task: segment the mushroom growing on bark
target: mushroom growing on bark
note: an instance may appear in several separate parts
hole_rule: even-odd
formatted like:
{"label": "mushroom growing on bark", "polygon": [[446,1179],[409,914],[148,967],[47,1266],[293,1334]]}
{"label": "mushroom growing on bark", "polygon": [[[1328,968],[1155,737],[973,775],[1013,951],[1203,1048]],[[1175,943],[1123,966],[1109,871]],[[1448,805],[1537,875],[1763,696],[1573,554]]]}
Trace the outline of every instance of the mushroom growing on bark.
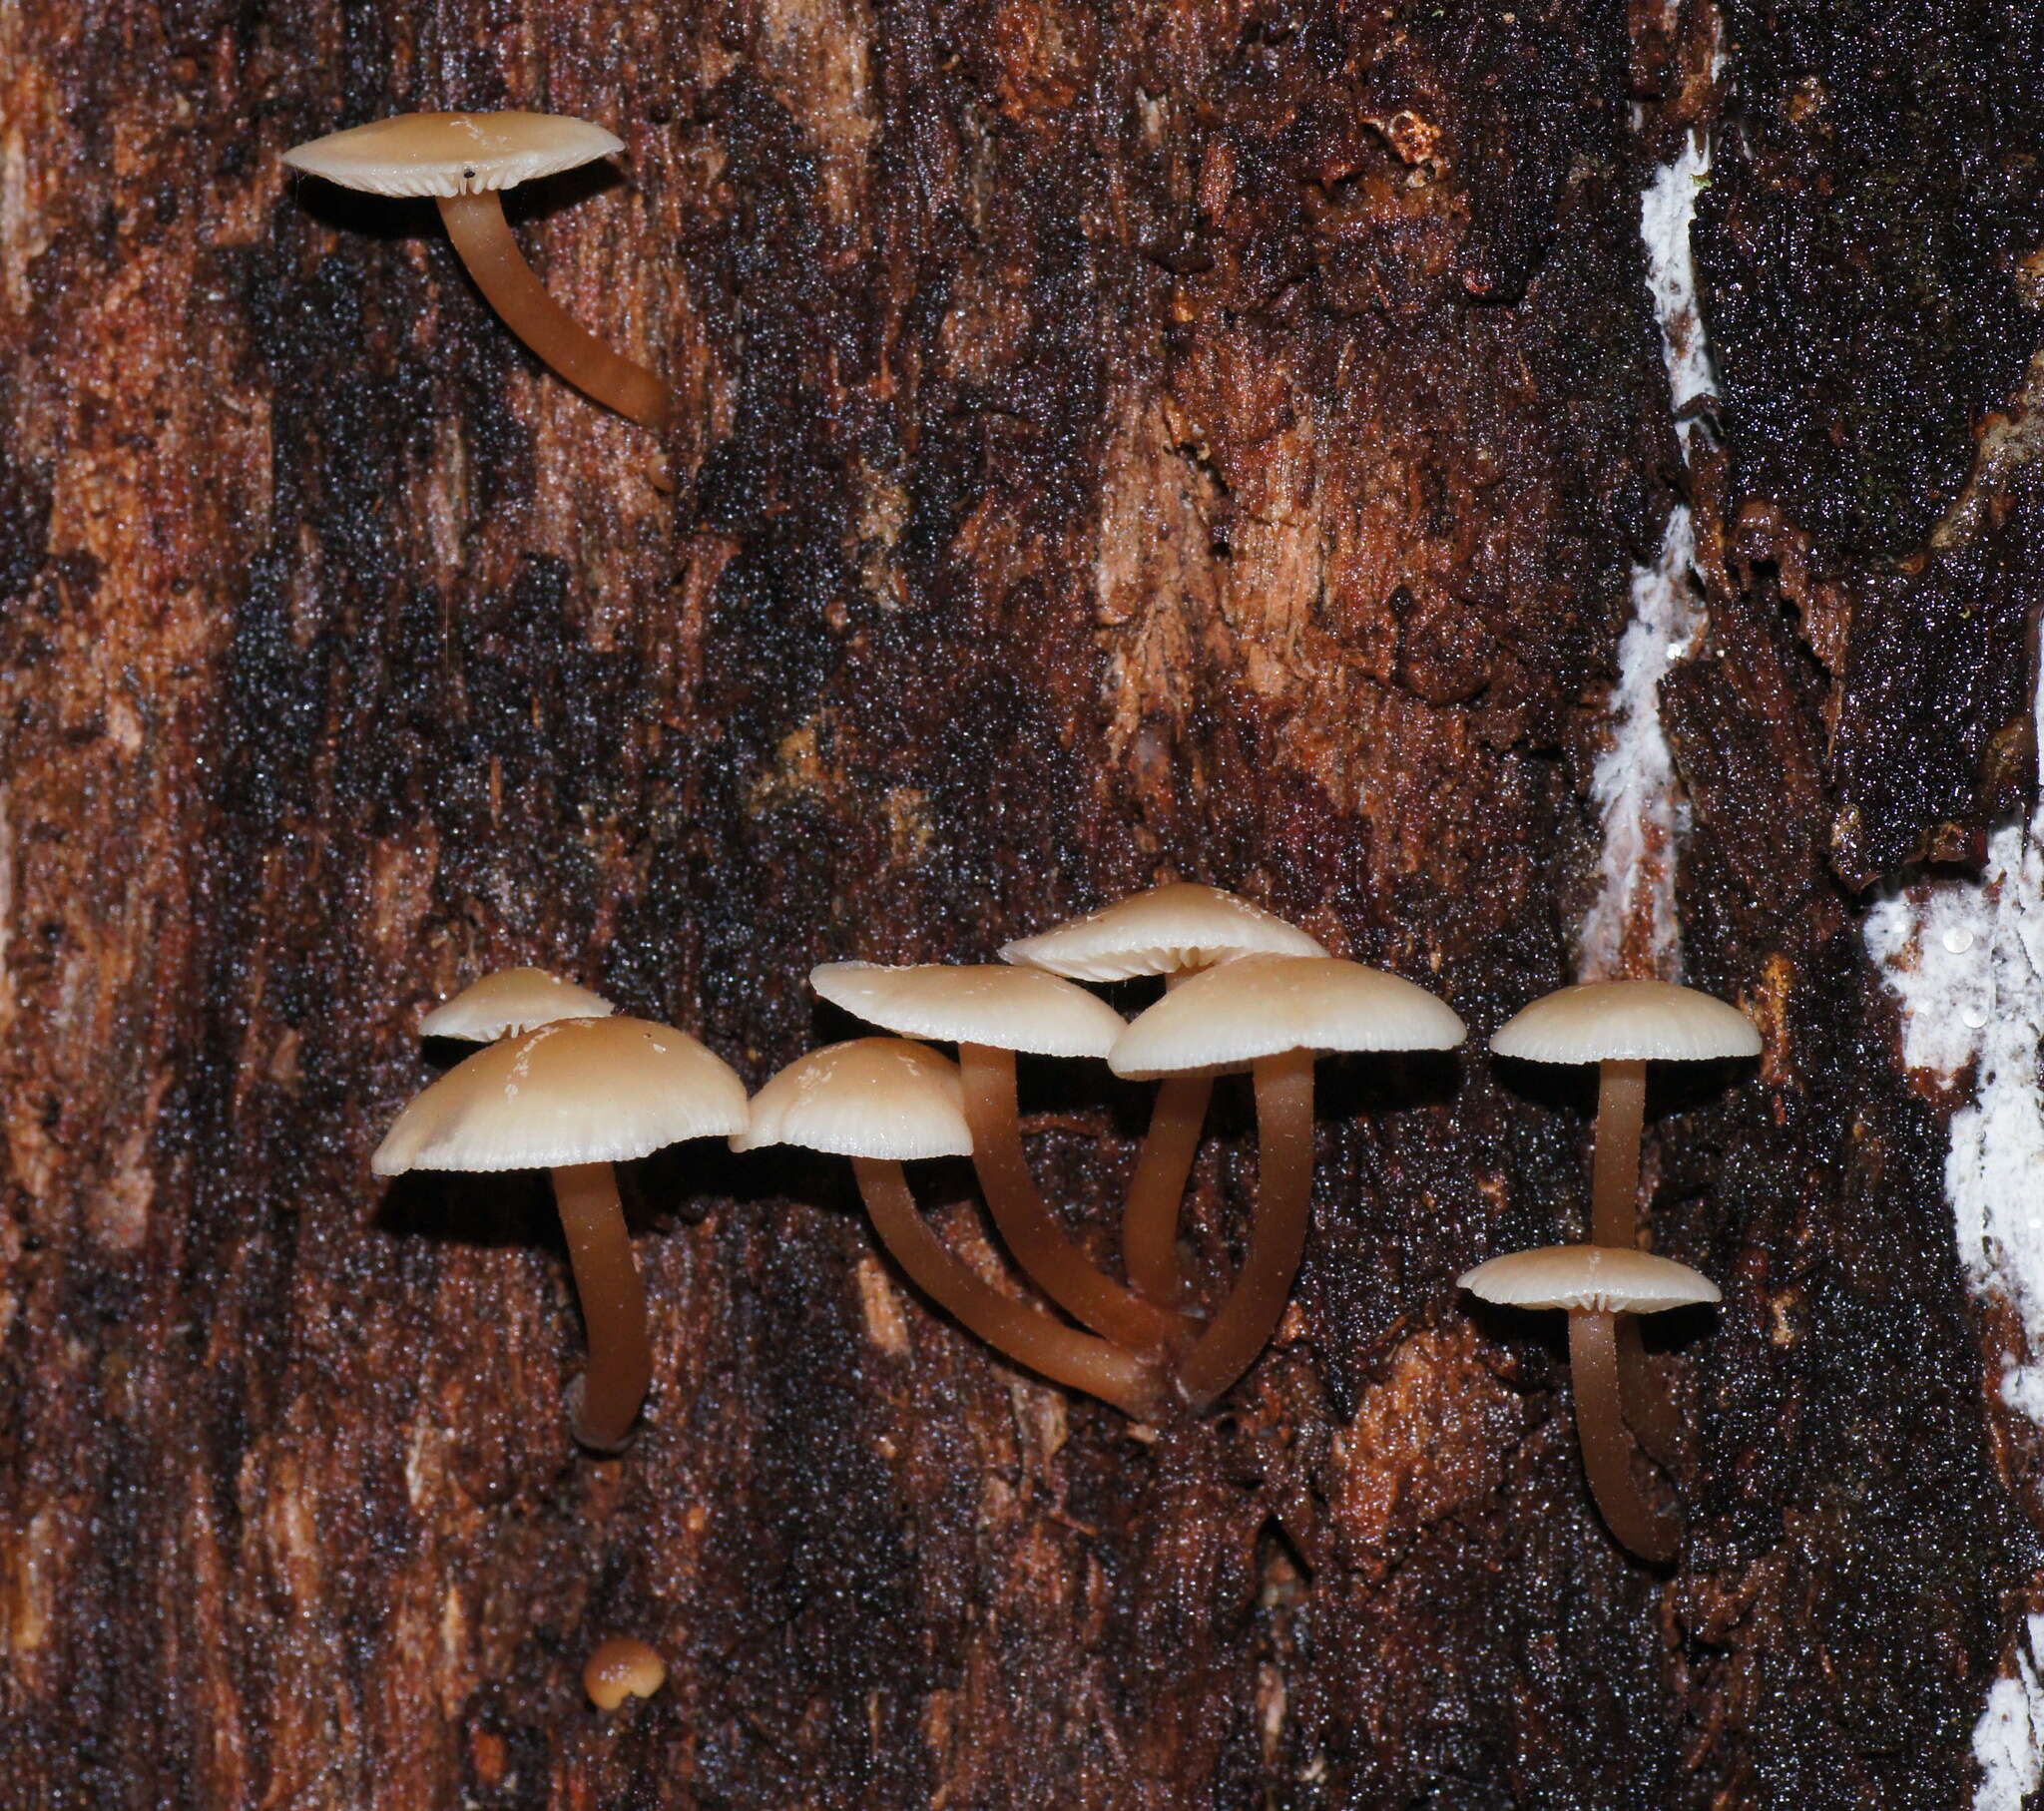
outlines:
{"label": "mushroom growing on bark", "polygon": [[507,326],[555,371],[596,400],[649,429],[664,429],[670,413],[670,392],[655,376],[586,331],[554,301],[521,253],[504,216],[500,193],[528,181],[577,168],[623,150],[622,142],[601,127],[578,119],[523,111],[487,113],[419,113],[373,122],[294,147],[283,155],[287,166],[346,188],[387,197],[434,197],[450,239],[473,279]]}
{"label": "mushroom growing on bark", "polygon": [[770,1079],[752,1102],[751,1129],[731,1140],[736,1151],[782,1142],[848,1157],[876,1231],[887,1249],[915,1285],[985,1343],[1045,1377],[1108,1401],[1138,1419],[1155,1418],[1165,1402],[1160,1367],[992,1288],[941,1244],[918,1212],[903,1171],[903,1161],[971,1154],[972,1142],[959,1068],[936,1052],[907,1040],[867,1038],[826,1047],[798,1059]]}
{"label": "mushroom growing on bark", "polygon": [[1127,1026],[1117,1013],[1081,988],[1045,972],[992,965],[887,967],[845,961],[818,966],[810,978],[819,996],[891,1033],[957,1043],[974,1163],[993,1218],[1019,1267],[1054,1301],[1077,1319],[1131,1352],[1154,1354],[1183,1348],[1191,1329],[1182,1317],[1141,1297],[1094,1265],[1059,1225],[1038,1188],[1021,1141],[1016,1074],[1016,1052],[1056,1057],[1104,1057]]}
{"label": "mushroom growing on bark", "polygon": [[708,1049],[678,1029],[627,1017],[562,1020],[492,1045],[449,1070],[406,1107],[371,1159],[375,1174],[390,1177],[412,1169],[473,1171],[549,1168],[587,1326],[589,1357],[585,1375],[570,1391],[575,1438],[595,1451],[616,1452],[626,1444],[652,1374],[644,1295],[619,1197],[614,1165],[684,1139],[740,1132],[748,1124],[747,1094],[737,1075]]}
{"label": "mushroom growing on bark", "polygon": [[421,1036],[485,1043],[561,1020],[608,1017],[616,1013],[613,1004],[591,991],[534,967],[517,967],[486,975],[426,1015],[420,1025]]}
{"label": "mushroom growing on bark", "polygon": [[[1009,943],[1000,952],[1003,960],[1080,981],[1103,983],[1161,974],[1168,989],[1208,967],[1253,953],[1323,956],[1326,950],[1305,932],[1236,894],[1198,883],[1172,881],[1032,937]],[[1138,1294],[1169,1308],[1180,1305],[1185,1282],[1178,1246],[1178,1218],[1212,1093],[1211,1077],[1171,1076],[1161,1082],[1125,1210],[1122,1248],[1129,1281]]]}
{"label": "mushroom growing on bark", "polygon": [[[1538,999],[1505,1024],[1489,1041],[1495,1055],[1548,1064],[1599,1064],[1599,1106],[1593,1133],[1591,1240],[1599,1246],[1632,1250],[1638,1246],[1637,1205],[1648,1063],[1753,1057],[1762,1050],[1758,1029],[1736,1006],[1698,990],[1654,980],[1617,980],[1574,985]],[[1636,1321],[1621,1320],[1617,1336],[1623,1400],[1632,1427],[1656,1458],[1666,1458],[1677,1433],[1674,1404],[1651,1380]]]}
{"label": "mushroom growing on bark", "polygon": [[1396,976],[1334,957],[1245,956],[1187,980],[1136,1019],[1108,1055],[1118,1075],[1147,1079],[1180,1074],[1216,1075],[1248,1066],[1253,1074],[1258,1120],[1259,1177],[1249,1246],[1236,1284],[1180,1368],[1181,1389],[1196,1409],[1211,1405],[1248,1368],[1276,1330],[1301,1256],[1308,1223],[1314,1155],[1313,1067],[1317,1052],[1377,1052],[1449,1049],[1466,1036],[1461,1020],[1438,998]]}
{"label": "mushroom growing on bark", "polygon": [[1650,1564],[1665,1565],[1674,1559],[1683,1531],[1679,1512],[1656,1506],[1641,1489],[1633,1469],[1634,1444],[1621,1405],[1617,1327],[1631,1316],[1722,1299],[1718,1287],[1702,1274],[1675,1261],[1636,1250],[1592,1245],[1568,1245],[1514,1253],[1489,1260],[1460,1278],[1460,1286],[1485,1301],[1522,1308],[1568,1310],[1570,1317],[1570,1365],[1580,1448],[1594,1500],[1611,1533],[1627,1549]]}

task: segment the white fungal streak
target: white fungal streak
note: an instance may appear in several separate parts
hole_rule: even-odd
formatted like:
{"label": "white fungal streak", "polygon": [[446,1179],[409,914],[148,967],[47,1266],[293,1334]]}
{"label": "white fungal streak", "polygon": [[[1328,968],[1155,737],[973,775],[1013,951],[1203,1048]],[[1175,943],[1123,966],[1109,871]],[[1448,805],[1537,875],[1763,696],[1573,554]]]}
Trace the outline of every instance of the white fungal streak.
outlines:
{"label": "white fungal streak", "polygon": [[[1673,664],[1692,652],[1702,621],[1692,570],[1696,554],[1693,519],[1687,504],[1677,502],[1670,514],[1655,564],[1634,569],[1631,586],[1633,620],[1619,646],[1619,676],[1612,697],[1613,735],[1593,771],[1592,792],[1605,829],[1597,895],[1579,928],[1578,975],[1585,980],[1635,973],[1644,966],[1671,980],[1681,973],[1680,938],[1674,903],[1674,856],[1688,821],[1660,717],[1659,684]],[[1697,298],[1691,236],[1696,195],[1710,168],[1709,141],[1693,134],[1676,160],[1663,166],[1642,196],[1641,225],[1648,265],[1647,283],[1661,328],[1676,433],[1686,453],[1693,426],[1681,413],[1698,398],[1715,394],[1710,356]]]}
{"label": "white fungal streak", "polygon": [[1972,1752],[1983,1773],[1973,1799],[1973,1811],[2021,1811],[2044,1778],[2044,1689],[2040,1689],[2037,1660],[2044,1647],[2044,1616],[2030,1615],[2027,1624],[2027,1650],[2019,1643],[2014,1676],[1998,1680],[1990,1691],[1987,1706],[1973,1733]]}

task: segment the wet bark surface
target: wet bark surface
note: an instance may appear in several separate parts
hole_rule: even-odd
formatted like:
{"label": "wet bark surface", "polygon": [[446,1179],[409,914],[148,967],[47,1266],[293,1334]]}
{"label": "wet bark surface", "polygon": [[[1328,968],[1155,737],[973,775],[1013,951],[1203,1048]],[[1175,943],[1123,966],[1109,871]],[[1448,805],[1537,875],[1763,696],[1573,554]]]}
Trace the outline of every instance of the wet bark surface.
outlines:
{"label": "wet bark surface", "polygon": [[[0,1798],[22,1805],[894,1807],[1949,1807],[1971,1802],[1971,1730],[2040,1586],[2038,1435],[1990,1394],[2016,1328],[1965,1292],[1940,1179],[1951,1094],[1913,1087],[1858,930],[1869,901],[1925,861],[1964,864],[2031,789],[2030,647],[2044,565],[2022,416],[2043,224],[2037,25],[2023,7],[1323,6],[794,1],[610,11],[449,1],[425,10],[23,0],[0,24]],[[490,966],[534,961],[697,1032],[756,1084],[811,1042],[848,1033],[805,990],[817,959],[960,960],[1166,875],[1239,887],[1347,953],[1437,987],[1477,1034],[1455,1062],[1325,1065],[1313,1234],[1278,1342],[1211,1419],[1148,1431],[1008,1370],[924,1306],[875,1252],[842,1165],[682,1146],[627,1178],[656,1321],[657,1382],[640,1442],[621,1462],[576,1453],[560,1406],[582,1342],[542,1179],[370,1179],[366,1153],[430,1069],[414,1035],[421,1009]],[[1693,1430],[1678,1473],[1693,1532],[1672,1578],[1631,1565],[1600,1529],[1574,1456],[1560,1328],[1468,1312],[1453,1279],[1487,1254],[1582,1231],[1591,1086],[1489,1064],[1480,1036],[1569,975],[1601,840],[1591,785],[1635,570],[1693,491],[1709,629],[1661,693],[1691,823],[1677,879],[1689,974],[1763,1023],[1761,1065],[1668,1085],[1649,1125],[1654,1243],[1722,1281],[1724,1309],[1657,1342]],[[285,182],[286,145],[390,110],[505,105],[586,115],[627,140],[615,176],[551,181],[511,209],[554,293],[684,398],[665,452],[546,374],[491,319],[423,207]],[[1691,125],[1724,128],[1696,239],[1723,395],[1684,472],[1645,274],[1638,194]],[[1033,1150],[1103,1256],[1147,1103],[1098,1074],[1025,1070]],[[1255,1168],[1247,1103],[1223,1091],[1188,1224],[1209,1301],[1240,1254]],[[616,1631],[664,1651],[667,1690],[605,1718],[581,1696],[582,1658]],[[920,1184],[949,1237],[988,1252],[962,1168]]]}

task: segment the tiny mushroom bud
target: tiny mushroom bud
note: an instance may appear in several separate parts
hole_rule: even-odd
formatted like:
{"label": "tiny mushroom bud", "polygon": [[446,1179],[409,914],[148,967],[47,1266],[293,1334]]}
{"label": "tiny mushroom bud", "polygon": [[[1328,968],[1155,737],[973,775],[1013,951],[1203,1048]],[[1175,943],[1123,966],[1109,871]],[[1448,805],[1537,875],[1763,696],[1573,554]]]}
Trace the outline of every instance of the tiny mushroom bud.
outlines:
{"label": "tiny mushroom bud", "polygon": [[426,1015],[420,1025],[421,1035],[473,1042],[489,1042],[559,1020],[610,1017],[617,1009],[598,994],[536,968],[522,967],[495,972],[480,979]]}
{"label": "tiny mushroom bud", "polygon": [[1037,1187],[1021,1142],[1016,1078],[1016,1051],[1055,1057],[1103,1057],[1126,1027],[1121,1017],[1085,990],[1045,972],[992,965],[887,967],[842,961],[817,967],[810,977],[817,994],[848,1012],[903,1036],[947,1040],[957,1044],[974,1161],[992,1215],[1018,1264],[1059,1307],[1132,1352],[1157,1353],[1183,1343],[1187,1329],[1181,1317],[1139,1296],[1101,1271],[1062,1230]]}
{"label": "tiny mushroom bud", "polygon": [[1487,1302],[1532,1309],[1564,1309],[1570,1314],[1570,1360],[1579,1442],[1593,1496],[1608,1528],[1624,1547],[1647,1562],[1663,1566],[1673,1560],[1683,1531],[1678,1513],[1657,1508],[1642,1492],[1631,1467],[1634,1446],[1622,1413],[1615,1327],[1620,1317],[1721,1300],[1718,1286],[1688,1266],[1640,1251],[1593,1245],[1568,1245],[1514,1253],[1489,1260],[1461,1277],[1460,1286]]}
{"label": "tiny mushroom bud", "polygon": [[283,155],[287,165],[340,186],[386,197],[435,197],[450,239],[475,282],[510,329],[557,372],[593,398],[643,426],[662,429],[670,413],[670,393],[653,375],[588,333],[553,300],[525,260],[505,220],[499,193],[534,179],[577,168],[624,149],[614,134],[586,121],[531,112],[509,111],[490,113],[420,113],[376,121],[294,147]]}
{"label": "tiny mushroom bud", "polygon": [[943,1247],[918,1212],[903,1173],[903,1161],[970,1154],[972,1144],[959,1069],[940,1054],[907,1040],[866,1038],[826,1047],[798,1059],[768,1081],[752,1103],[751,1129],[730,1140],[737,1151],[780,1142],[848,1156],[876,1232],[913,1283],[973,1333],[1001,1352],[1052,1380],[1099,1397],[1142,1420],[1157,1414],[1163,1402],[1156,1367],[993,1288]]}
{"label": "tiny mushroom bud", "polygon": [[[1591,1240],[1598,1245],[1631,1249],[1638,1244],[1636,1213],[1648,1062],[1696,1061],[1757,1056],[1762,1048],[1758,1029],[1736,1006],[1693,989],[1649,979],[1581,983],[1544,996],[1510,1019],[1489,1041],[1495,1055],[1538,1063],[1600,1065],[1599,1105],[1593,1135]],[[1675,1433],[1674,1404],[1652,1385],[1636,1322],[1624,1321],[1619,1325],[1619,1360],[1628,1417],[1657,1458],[1669,1451]]]}
{"label": "tiny mushroom bud", "polygon": [[576,1438],[594,1450],[616,1452],[626,1443],[652,1374],[644,1295],[622,1211],[613,1165],[683,1139],[742,1132],[749,1122],[746,1093],[737,1075],[699,1042],[675,1028],[626,1017],[562,1020],[489,1046],[451,1069],[416,1098],[395,1123],[372,1158],[374,1173],[390,1177],[414,1168],[465,1171],[550,1169],[588,1332],[590,1358],[572,1405]]}
{"label": "tiny mushroom bud", "polygon": [[667,1677],[667,1665],[657,1650],[643,1640],[628,1636],[613,1636],[600,1643],[589,1655],[583,1670],[584,1687],[593,1704],[606,1712],[618,1709],[628,1697],[649,1698],[661,1689]]}
{"label": "tiny mushroom bud", "polygon": [[[999,952],[1004,960],[1081,981],[1109,982],[1156,974],[1165,977],[1167,988],[1204,969],[1251,953],[1325,956],[1325,949],[1307,934],[1245,898],[1212,886],[1174,881],[1148,890],[1033,937],[1010,943]],[[1183,1296],[1184,1278],[1177,1243],[1182,1201],[1211,1098],[1212,1078],[1176,1075],[1162,1080],[1127,1203],[1122,1231],[1125,1261],[1131,1285],[1146,1298],[1175,1308]]]}
{"label": "tiny mushroom bud", "polygon": [[1246,1370],[1277,1328],[1302,1253],[1309,1214],[1313,1160],[1313,1061],[1319,1051],[1383,1052],[1452,1049],[1466,1035],[1461,1021],[1441,1000],[1396,976],[1332,957],[1253,955],[1215,967],[1185,982],[1136,1019],[1110,1052],[1109,1065],[1120,1075],[1145,1078],[1252,1068],[1260,1135],[1258,1195],[1249,1248],[1235,1287],[1180,1369],[1181,1388],[1196,1407],[1211,1405]]}

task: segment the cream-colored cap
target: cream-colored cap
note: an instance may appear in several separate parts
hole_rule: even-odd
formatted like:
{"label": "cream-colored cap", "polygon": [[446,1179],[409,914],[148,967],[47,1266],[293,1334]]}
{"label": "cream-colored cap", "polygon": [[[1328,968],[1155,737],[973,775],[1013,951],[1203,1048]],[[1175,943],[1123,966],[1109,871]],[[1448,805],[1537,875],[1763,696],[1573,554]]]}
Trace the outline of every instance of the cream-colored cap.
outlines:
{"label": "cream-colored cap", "polygon": [[448,197],[488,190],[506,190],[535,179],[576,168],[623,150],[622,142],[607,130],[580,119],[525,111],[486,113],[416,113],[368,123],[294,147],[282,155],[288,166],[346,188],[392,197]]}
{"label": "cream-colored cap", "polygon": [[976,1044],[992,1048],[1055,1057],[1104,1057],[1126,1029],[1126,1022],[1102,1001],[1075,985],[1041,970],[1006,968],[997,965],[885,967],[856,962],[822,964],[811,972],[811,985],[822,998],[867,1021],[904,1036]]}
{"label": "cream-colored cap", "polygon": [[500,971],[483,977],[425,1016],[419,1028],[422,1036],[486,1042],[564,1019],[609,1017],[617,1010],[612,1004],[593,992],[537,968],[523,967]]}
{"label": "cream-colored cap", "polygon": [[1220,1072],[1287,1051],[1388,1051],[1448,1049],[1462,1042],[1466,1028],[1439,998],[1394,975],[1333,957],[1252,955],[1216,966],[1181,984],[1135,1019],[1108,1056],[1116,1074],[1137,1079],[1196,1072]]}
{"label": "cream-colored cap", "polygon": [[1250,953],[1324,956],[1325,948],[1303,931],[1236,894],[1198,883],[1172,882],[1139,893],[1044,933],[1008,944],[999,952],[1005,962],[1047,970],[1079,981],[1104,982],[1200,969]]}
{"label": "cream-colored cap", "polygon": [[488,1046],[447,1072],[405,1109],[371,1159],[375,1174],[388,1176],[414,1169],[495,1171],[633,1159],[682,1139],[742,1132],[749,1119],[745,1087],[730,1067],[688,1034],[667,1026],[627,1017],[563,1020]]}
{"label": "cream-colored cap", "polygon": [[753,1100],[751,1128],[730,1139],[738,1152],[782,1142],[840,1155],[904,1161],[970,1154],[972,1143],[957,1065],[927,1047],[897,1038],[864,1038],[806,1053],[772,1077]]}
{"label": "cream-colored cap", "polygon": [[1653,980],[1623,980],[1582,984],[1565,988],[1532,1003],[1492,1036],[1489,1047],[1497,1055],[1538,1062],[1571,1064],[1621,1060],[1680,1061],[1756,1056],[1762,1049],[1759,1031],[1735,1005],[1696,990]]}
{"label": "cream-colored cap", "polygon": [[1484,1300],[1522,1308],[1644,1313],[1722,1300],[1718,1286],[1699,1272],[1676,1261],[1638,1250],[1582,1244],[1523,1251],[1493,1258],[1460,1277],[1460,1286]]}

